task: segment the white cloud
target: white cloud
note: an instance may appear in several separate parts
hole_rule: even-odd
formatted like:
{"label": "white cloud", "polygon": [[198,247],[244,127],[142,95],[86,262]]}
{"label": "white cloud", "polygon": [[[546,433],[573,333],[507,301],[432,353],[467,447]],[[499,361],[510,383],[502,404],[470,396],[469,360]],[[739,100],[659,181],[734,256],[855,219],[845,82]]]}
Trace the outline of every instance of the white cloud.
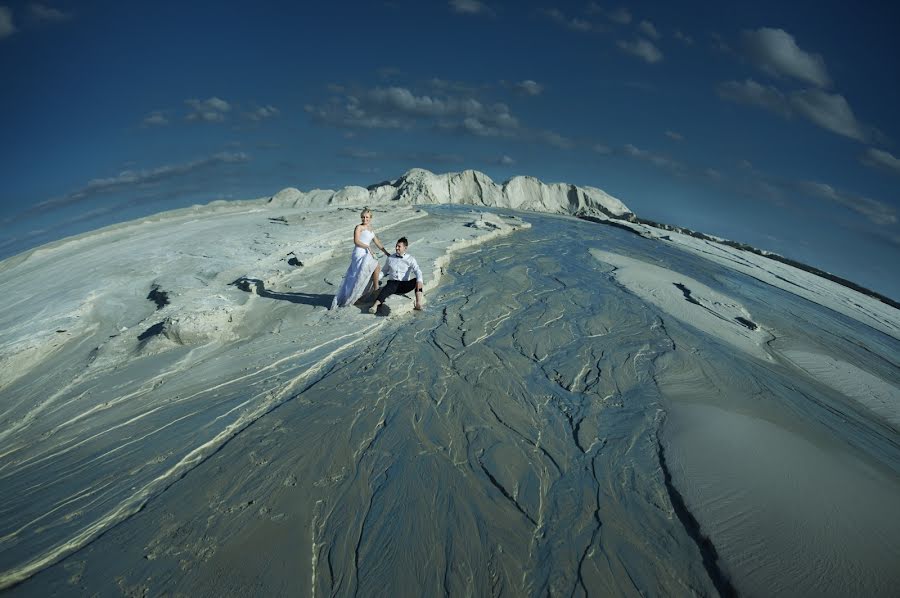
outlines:
{"label": "white cloud", "polygon": [[164,126],[169,124],[169,120],[162,111],[153,111],[145,117],[142,123],[144,127],[160,126]]}
{"label": "white cloud", "polygon": [[607,17],[612,21],[618,24],[624,25],[629,24],[632,20],[632,15],[625,7],[621,7],[607,14]]}
{"label": "white cloud", "polygon": [[453,11],[460,14],[488,14],[491,12],[488,6],[478,0],[452,0],[448,3]]}
{"label": "white cloud", "polygon": [[50,209],[59,208],[101,195],[115,192],[130,193],[170,180],[186,176],[201,170],[224,164],[244,163],[250,160],[250,156],[242,152],[222,152],[216,154],[181,164],[159,166],[153,169],[135,170],[126,170],[113,177],[91,179],[84,187],[64,196],[44,201],[17,216],[20,217]]}
{"label": "white cloud", "polygon": [[323,124],[350,129],[402,129],[431,128],[439,131],[460,133],[480,137],[500,137],[542,143],[565,149],[573,148],[575,144],[571,139],[553,131],[525,127],[504,103],[487,103],[473,97],[448,94],[432,95],[415,93],[410,89],[402,87],[377,87],[372,89],[357,90],[352,94],[341,97],[333,97],[324,103],[307,105],[303,108],[316,121]]}
{"label": "white cloud", "polygon": [[792,36],[782,29],[762,28],[754,31],[744,31],[742,37],[743,45],[749,59],[759,68],[771,75],[778,77],[792,77],[820,87],[827,87],[831,83],[822,57],[817,54],[812,54],[800,49]]}
{"label": "white cloud", "polygon": [[348,148],[341,151],[340,155],[351,158],[360,159],[377,159],[383,156],[380,153],[373,151],[356,148]]}
{"label": "white cloud", "polygon": [[438,78],[432,78],[427,82],[433,90],[442,93],[449,94],[453,93],[460,94],[466,94],[471,95],[475,94],[481,89],[489,87],[487,84],[480,87],[467,82],[451,80],[447,80]]}
{"label": "white cloud", "polygon": [[838,94],[833,94],[817,89],[810,89],[793,92],[787,95],[774,87],[760,84],[750,79],[743,82],[730,81],[719,85],[717,90],[721,98],[741,103],[758,106],[787,118],[797,114],[822,128],[841,135],[863,142],[879,135],[875,130],[859,122],[845,98]]}
{"label": "white cloud", "polygon": [[597,143],[592,148],[594,152],[604,155],[608,155],[612,153],[612,148],[603,144]]}
{"label": "white cloud", "polygon": [[499,165],[510,166],[514,165],[517,163],[514,159],[507,155],[503,155],[498,161]]}
{"label": "white cloud", "polygon": [[888,225],[897,223],[897,215],[895,210],[889,205],[873,199],[840,191],[825,183],[809,181],[801,183],[803,189],[810,195],[832,201],[839,204],[864,216],[874,223],[880,225]]}
{"label": "white cloud", "polygon": [[272,105],[267,105],[258,108],[246,114],[247,118],[256,121],[260,121],[275,117],[280,115],[280,110]]}
{"label": "white cloud", "polygon": [[477,118],[475,117],[466,117],[463,121],[463,128],[470,133],[479,136],[493,137],[501,135],[500,129],[487,125]]}
{"label": "white cloud", "polygon": [[543,142],[561,149],[572,149],[575,145],[574,141],[556,132],[548,130],[545,130],[536,132],[536,139]]}
{"label": "white cloud", "polygon": [[325,105],[317,106],[308,105],[305,109],[319,121],[332,125],[356,128],[412,128],[420,120],[439,120],[441,128],[450,129],[459,127],[478,135],[500,135],[505,130],[516,130],[519,126],[518,120],[510,113],[508,106],[501,103],[485,104],[473,98],[448,96],[436,97],[415,94],[407,88],[398,87],[376,88],[353,95],[349,95],[343,100],[335,99]]}
{"label": "white cloud", "polygon": [[832,94],[816,89],[812,89],[791,93],[791,104],[797,112],[822,128],[865,143],[870,136],[863,125],[858,122],[845,98],[838,94]]}
{"label": "white cloud", "polygon": [[771,86],[765,86],[751,79],[747,79],[743,82],[731,81],[723,83],[718,86],[717,91],[720,97],[739,103],[757,106],[776,113],[784,117],[789,117],[792,113],[788,99],[781,91]]}
{"label": "white cloud", "polygon": [[30,16],[37,21],[56,22],[64,21],[70,19],[72,15],[56,9],[39,3],[30,3],[28,6]]}
{"label": "white cloud", "polygon": [[650,41],[642,38],[638,38],[633,42],[629,42],[621,40],[617,43],[618,47],[623,51],[638,57],[651,64],[663,60],[663,55],[659,49]]}
{"label": "white cloud", "polygon": [[17,32],[17,30],[13,22],[12,10],[5,6],[0,6],[0,40]]}
{"label": "white cloud", "polygon": [[657,40],[661,37],[655,26],[651,22],[644,20],[639,24],[638,29],[647,36]]}
{"label": "white cloud", "polygon": [[166,165],[150,170],[127,170],[114,177],[93,179],[81,190],[71,195],[79,199],[88,195],[140,184],[156,182],[177,176],[181,176],[210,165],[224,163],[240,163],[249,161],[249,156],[242,152],[223,152],[208,157],[177,165]]}
{"label": "white cloud", "polygon": [[199,120],[207,122],[221,122],[225,120],[226,114],[232,109],[229,103],[217,97],[213,97],[206,100],[189,99],[185,101],[193,110],[186,116],[186,120],[192,121]]}
{"label": "white cloud", "polygon": [[[371,129],[397,129],[412,128],[414,121],[408,118],[378,116],[367,114],[361,105],[359,99],[354,96],[348,96],[343,100],[334,99],[326,104],[317,106],[309,104],[304,106],[304,110],[316,120],[322,123],[341,127]],[[346,132],[344,137],[351,138],[356,134],[351,132]]]}
{"label": "white cloud", "polygon": [[633,158],[648,162],[660,168],[672,171],[676,174],[682,174],[684,170],[684,166],[679,162],[668,157],[645,150],[640,149],[631,144],[626,144],[623,148],[625,154]]}
{"label": "white cloud", "polygon": [[881,169],[900,175],[900,158],[896,157],[889,152],[873,148],[869,148],[865,154],[860,159],[862,163],[868,166]]}
{"label": "white cloud", "polygon": [[668,129],[665,133],[666,136],[676,141],[683,141],[684,137],[680,134],[676,132],[669,130]]}
{"label": "white cloud", "polygon": [[543,92],[543,86],[536,82],[532,80],[523,80],[523,81],[516,83],[515,87],[521,92],[531,96],[537,96]]}
{"label": "white cloud", "polygon": [[674,38],[688,45],[693,45],[694,41],[692,37],[686,34],[679,30],[674,31]]}
{"label": "white cloud", "polygon": [[590,22],[576,17],[572,18],[568,17],[561,11],[555,8],[544,11],[550,18],[561,25],[573,30],[585,32],[589,31],[593,28]]}

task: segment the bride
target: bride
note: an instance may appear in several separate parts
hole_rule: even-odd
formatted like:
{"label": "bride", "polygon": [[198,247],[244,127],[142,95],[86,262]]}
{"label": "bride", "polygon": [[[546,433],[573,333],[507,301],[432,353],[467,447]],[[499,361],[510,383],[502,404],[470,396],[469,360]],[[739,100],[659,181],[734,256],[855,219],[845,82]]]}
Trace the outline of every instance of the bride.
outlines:
{"label": "bride", "polygon": [[332,302],[331,309],[352,305],[367,291],[371,283],[373,291],[378,289],[380,270],[380,266],[375,258],[374,252],[371,247],[373,243],[386,255],[390,254],[378,239],[371,227],[372,211],[366,206],[360,214],[361,222],[354,229],[353,241],[355,246],[351,254],[350,264],[339,289]]}

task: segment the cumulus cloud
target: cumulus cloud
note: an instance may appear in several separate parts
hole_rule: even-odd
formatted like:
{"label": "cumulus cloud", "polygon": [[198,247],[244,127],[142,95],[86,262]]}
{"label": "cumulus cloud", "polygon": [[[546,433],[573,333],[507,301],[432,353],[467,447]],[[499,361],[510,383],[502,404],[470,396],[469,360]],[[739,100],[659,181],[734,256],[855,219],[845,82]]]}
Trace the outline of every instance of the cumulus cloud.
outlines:
{"label": "cumulus cloud", "polygon": [[479,137],[499,137],[544,143],[562,148],[574,147],[573,141],[553,131],[534,129],[524,126],[505,103],[497,102],[484,102],[474,97],[445,94],[430,95],[416,93],[406,87],[377,87],[372,89],[358,90],[340,97],[333,97],[324,103],[307,105],[303,108],[317,123],[348,129],[406,129],[426,128],[451,133],[458,133]]}
{"label": "cumulus cloud", "polygon": [[657,29],[651,22],[644,20],[639,24],[638,29],[643,33],[649,37],[657,40],[661,37]]}
{"label": "cumulus cloud", "polygon": [[478,0],[451,0],[449,3],[451,10],[460,14],[490,14],[491,12],[490,8],[482,2]]}
{"label": "cumulus cloud", "polygon": [[162,111],[153,111],[146,116],[142,121],[142,125],[146,127],[164,126],[169,124],[169,120]]}
{"label": "cumulus cloud", "polygon": [[885,203],[862,196],[840,191],[825,183],[810,181],[806,181],[800,184],[808,194],[815,197],[825,199],[843,206],[864,216],[877,225],[888,225],[897,223],[897,215],[895,210]]}
{"label": "cumulus cloud", "polygon": [[781,29],[761,28],[755,31],[747,30],[742,33],[743,47],[749,60],[762,70],[772,76],[794,78],[819,87],[828,87],[831,82],[823,59],[820,55],[807,52],[800,49],[792,35]]}
{"label": "cumulus cloud", "polygon": [[629,42],[622,40],[617,42],[618,47],[623,51],[638,57],[652,64],[660,61],[664,58],[662,52],[651,42],[643,38],[637,38],[634,42]]}
{"label": "cumulus cloud", "polygon": [[[324,104],[320,105],[306,104],[303,109],[318,122],[334,126],[350,128],[377,129],[397,129],[412,128],[414,120],[407,117],[369,115],[357,96],[346,96],[346,98],[340,99],[335,98]],[[352,137],[349,132],[346,137]]]}
{"label": "cumulus cloud", "polygon": [[676,132],[669,130],[668,129],[665,133],[666,136],[676,141],[683,141],[684,137],[680,134]]}
{"label": "cumulus cloud", "polygon": [[0,6],[0,39],[2,39],[12,35],[18,31],[14,24],[12,12],[7,6]]}
{"label": "cumulus cloud", "polygon": [[227,113],[231,110],[231,105],[227,102],[217,97],[212,97],[206,100],[190,99],[185,102],[192,109],[186,117],[186,120],[191,121],[220,122],[224,121]]}
{"label": "cumulus cloud", "polygon": [[531,96],[537,96],[543,92],[544,87],[538,83],[532,80],[525,80],[515,84],[516,89],[522,93]]}
{"label": "cumulus cloud", "polygon": [[[503,135],[504,131],[497,127],[486,124],[476,117],[466,117],[463,121],[462,128],[467,132],[477,136],[490,137],[494,137]],[[451,129],[456,127],[449,123],[447,123],[445,128]]]}
{"label": "cumulus cloud", "polygon": [[593,28],[591,22],[575,17],[569,17],[559,10],[555,8],[544,10],[544,12],[552,20],[563,26],[576,31],[589,31]]}
{"label": "cumulus cloud", "polygon": [[71,18],[71,14],[62,11],[39,3],[29,3],[28,8],[29,14],[33,20],[44,22],[59,22],[67,20]]}
{"label": "cumulus cloud", "polygon": [[407,88],[397,87],[378,87],[318,106],[307,106],[305,110],[321,122],[340,126],[368,128],[412,128],[418,120],[439,119],[447,126],[454,122],[462,123],[465,127],[478,134],[492,134],[491,131],[503,129],[515,129],[519,126],[516,118],[511,114],[507,105],[501,103],[485,104],[473,98],[446,96],[441,97],[415,94]]}
{"label": "cumulus cloud", "polygon": [[537,140],[562,149],[570,149],[575,146],[575,142],[572,140],[556,132],[548,130],[543,130],[541,131],[537,131],[534,136]]}
{"label": "cumulus cloud", "polygon": [[900,175],[900,159],[889,152],[874,148],[869,148],[866,152],[860,159],[863,164],[875,168],[881,169],[894,174]]}
{"label": "cumulus cloud", "polygon": [[254,121],[260,121],[276,117],[280,114],[280,110],[272,105],[267,105],[265,106],[259,107],[250,112],[246,113],[246,117]]}

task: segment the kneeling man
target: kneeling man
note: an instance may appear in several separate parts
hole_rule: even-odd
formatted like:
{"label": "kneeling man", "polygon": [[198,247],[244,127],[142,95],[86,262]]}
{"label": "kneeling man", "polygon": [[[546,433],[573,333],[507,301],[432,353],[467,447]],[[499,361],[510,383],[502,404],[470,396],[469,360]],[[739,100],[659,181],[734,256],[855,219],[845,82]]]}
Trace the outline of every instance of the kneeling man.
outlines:
{"label": "kneeling man", "polygon": [[382,274],[387,280],[385,287],[381,290],[374,305],[369,309],[369,313],[376,313],[379,306],[392,294],[403,294],[415,289],[415,304],[414,309],[419,310],[423,309],[423,278],[422,273],[414,257],[407,253],[408,242],[405,237],[400,237],[395,246],[396,253],[389,256],[386,264],[382,270]]}

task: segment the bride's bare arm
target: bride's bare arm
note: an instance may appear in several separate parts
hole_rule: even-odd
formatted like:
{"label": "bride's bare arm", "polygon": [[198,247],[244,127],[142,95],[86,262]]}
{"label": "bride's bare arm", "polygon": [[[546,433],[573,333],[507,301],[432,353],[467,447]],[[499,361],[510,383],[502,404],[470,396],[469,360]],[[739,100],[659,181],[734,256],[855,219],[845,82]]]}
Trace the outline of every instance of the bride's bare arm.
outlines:
{"label": "bride's bare arm", "polygon": [[380,241],[377,237],[373,237],[373,243],[386,255],[390,255],[389,253]]}

